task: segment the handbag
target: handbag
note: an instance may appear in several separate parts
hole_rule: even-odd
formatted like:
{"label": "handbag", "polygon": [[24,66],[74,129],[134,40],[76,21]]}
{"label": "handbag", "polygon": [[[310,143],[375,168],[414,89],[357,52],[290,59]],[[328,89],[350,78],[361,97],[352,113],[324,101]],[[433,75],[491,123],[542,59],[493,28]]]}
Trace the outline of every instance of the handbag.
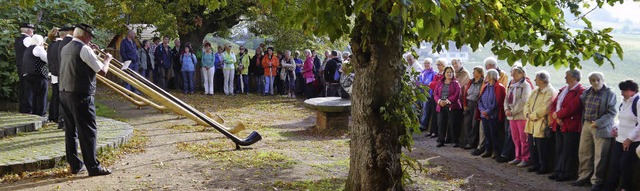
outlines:
{"label": "handbag", "polygon": [[548,126],[544,129],[544,137],[547,138],[551,138],[553,135],[552,128]]}

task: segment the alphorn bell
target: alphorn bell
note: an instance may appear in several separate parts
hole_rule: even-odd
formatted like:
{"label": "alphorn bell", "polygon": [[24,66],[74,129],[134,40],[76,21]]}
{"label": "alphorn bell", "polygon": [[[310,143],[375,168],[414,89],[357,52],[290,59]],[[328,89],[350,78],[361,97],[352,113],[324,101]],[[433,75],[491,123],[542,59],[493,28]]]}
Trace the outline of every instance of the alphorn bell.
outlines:
{"label": "alphorn bell", "polygon": [[[124,64],[116,60],[112,60],[110,68],[113,74],[140,90],[148,96],[164,105],[176,113],[182,115],[195,121],[199,124],[212,127],[233,141],[236,145],[236,149],[240,149],[240,146],[249,146],[261,140],[262,138],[260,134],[254,131],[245,139],[240,139],[230,131],[240,132],[236,128],[232,129],[228,129],[221,124],[209,118],[199,111],[187,104],[177,98],[149,81],[136,72],[131,70]],[[108,55],[103,51],[93,46],[91,47],[100,55]],[[243,124],[236,127],[244,129]],[[100,56],[100,60],[104,61]]]}
{"label": "alphorn bell", "polygon": [[[221,124],[224,124],[225,122],[223,118],[217,114],[213,114],[207,110],[205,110],[205,115],[217,122]],[[232,133],[236,134],[236,132],[239,132],[245,129],[245,127],[243,123],[242,122],[238,122],[234,128],[230,130],[228,130]]]}

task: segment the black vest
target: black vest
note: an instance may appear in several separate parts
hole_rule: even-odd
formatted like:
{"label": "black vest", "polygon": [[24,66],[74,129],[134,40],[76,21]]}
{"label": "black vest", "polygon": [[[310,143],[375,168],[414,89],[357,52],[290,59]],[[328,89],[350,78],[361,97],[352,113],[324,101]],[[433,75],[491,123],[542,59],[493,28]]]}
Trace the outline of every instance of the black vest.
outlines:
{"label": "black vest", "polygon": [[36,62],[41,59],[33,54],[34,47],[35,49],[36,45],[32,45],[27,48],[24,51],[22,59],[22,64],[21,69],[22,73],[20,74],[21,76],[35,74],[36,70]]}
{"label": "black vest", "polygon": [[59,40],[55,41],[48,46],[47,53],[47,57],[49,66],[49,70],[53,76],[59,76],[59,69],[60,55],[58,50],[59,48],[58,47],[61,41]]}
{"label": "black vest", "polygon": [[24,52],[27,47],[25,47],[23,42],[27,35],[23,34],[21,34],[21,36],[16,38],[14,44],[15,57],[17,70],[18,70],[18,74],[21,76],[23,73],[21,70],[22,64],[22,60]]}
{"label": "black vest", "polygon": [[91,95],[95,95],[96,85],[96,72],[83,61],[80,56],[80,52],[84,44],[76,41],[72,41],[62,48],[61,57],[59,83],[59,91],[64,92],[70,92]]}

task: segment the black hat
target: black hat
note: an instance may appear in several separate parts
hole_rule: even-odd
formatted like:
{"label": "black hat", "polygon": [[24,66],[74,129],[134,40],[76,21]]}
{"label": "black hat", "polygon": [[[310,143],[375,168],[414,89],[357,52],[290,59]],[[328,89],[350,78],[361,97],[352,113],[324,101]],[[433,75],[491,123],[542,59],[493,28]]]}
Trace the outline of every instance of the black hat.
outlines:
{"label": "black hat", "polygon": [[28,23],[24,23],[20,25],[20,28],[29,28],[34,29],[35,28],[33,24]]}
{"label": "black hat", "polygon": [[76,27],[79,28],[83,29],[84,31],[88,33],[93,37],[96,37],[93,34],[93,27],[89,25],[82,23],[81,24],[77,24]]}
{"label": "black hat", "polygon": [[58,30],[60,31],[72,31],[76,28],[74,27],[76,26],[68,25],[69,24],[65,25]]}

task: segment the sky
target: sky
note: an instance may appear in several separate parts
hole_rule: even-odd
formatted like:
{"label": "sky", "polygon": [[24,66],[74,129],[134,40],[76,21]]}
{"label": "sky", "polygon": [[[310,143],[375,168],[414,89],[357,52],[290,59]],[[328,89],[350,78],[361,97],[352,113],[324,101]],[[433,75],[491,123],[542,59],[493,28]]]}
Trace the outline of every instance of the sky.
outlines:
{"label": "sky", "polygon": [[603,14],[609,14],[612,18],[620,20],[618,22],[630,21],[636,25],[640,24],[640,2],[635,2],[630,0],[628,0],[623,3],[625,4],[616,3],[613,7],[605,4],[602,9],[596,10],[586,17],[595,22],[601,21],[601,19],[607,19],[607,17],[598,17]]}

